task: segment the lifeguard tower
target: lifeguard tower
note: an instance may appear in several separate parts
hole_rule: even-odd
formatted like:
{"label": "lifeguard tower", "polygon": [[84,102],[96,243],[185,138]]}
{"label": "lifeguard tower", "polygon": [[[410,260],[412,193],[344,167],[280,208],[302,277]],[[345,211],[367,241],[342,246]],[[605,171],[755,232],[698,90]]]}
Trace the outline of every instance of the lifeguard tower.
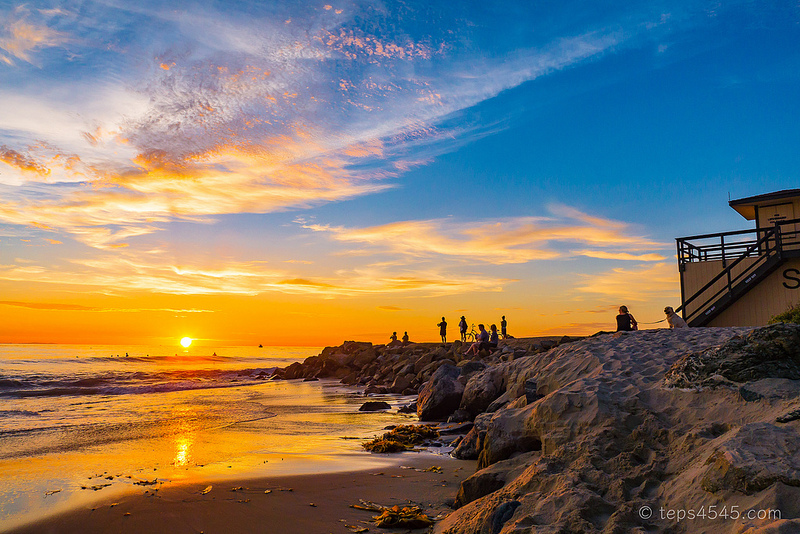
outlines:
{"label": "lifeguard tower", "polygon": [[729,205],[746,219],[755,221],[755,229],[676,238],[681,288],[681,313],[690,326],[763,326],[773,316],[800,302],[800,193],[800,189],[791,189],[730,201]]}

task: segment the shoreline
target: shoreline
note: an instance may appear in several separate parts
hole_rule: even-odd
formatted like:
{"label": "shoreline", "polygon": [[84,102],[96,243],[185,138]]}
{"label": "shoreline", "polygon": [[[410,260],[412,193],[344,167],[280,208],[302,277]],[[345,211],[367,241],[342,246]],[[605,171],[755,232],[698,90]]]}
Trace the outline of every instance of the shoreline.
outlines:
{"label": "shoreline", "polygon": [[[109,532],[269,532],[304,533],[365,532],[378,526],[368,521],[377,514],[354,509],[362,500],[389,507],[413,502],[436,521],[431,532],[446,533],[517,531],[535,525],[572,532],[732,532],[763,534],[794,531],[800,524],[800,374],[800,325],[780,325],[758,328],[657,329],[625,333],[604,332],[578,340],[565,336],[557,340],[517,339],[467,360],[458,341],[449,345],[378,346],[350,341],[277,371],[271,379],[312,381],[338,378],[343,386],[364,386],[363,400],[374,394],[417,394],[417,402],[403,407],[402,413],[415,412],[420,422],[446,421],[467,434],[447,440],[454,459],[429,449],[392,455],[358,455],[357,460],[386,459],[392,466],[324,474],[276,476],[248,472],[211,482],[208,477],[102,501],[100,507],[84,507],[7,531],[11,534]],[[736,516],[727,525],[699,515],[691,524],[649,514],[654,510],[721,506],[778,513],[764,517]],[[380,451],[409,447],[400,433],[383,435]],[[406,532],[407,527],[382,531]]]}
{"label": "shoreline", "polygon": [[[80,505],[70,510],[4,530],[5,534],[61,533],[66,534],[115,532],[122,533],[160,532],[172,534],[208,532],[251,532],[255,529],[292,534],[324,532],[355,532],[359,528],[375,529],[368,521],[378,513],[350,508],[362,500],[386,506],[417,504],[430,518],[453,511],[450,506],[461,482],[473,474],[475,463],[425,451],[398,454],[394,465],[382,468],[307,475],[294,475],[267,477],[244,477],[165,484],[155,491],[149,488],[104,498],[89,505]],[[382,530],[386,532],[407,532],[407,528]]]}

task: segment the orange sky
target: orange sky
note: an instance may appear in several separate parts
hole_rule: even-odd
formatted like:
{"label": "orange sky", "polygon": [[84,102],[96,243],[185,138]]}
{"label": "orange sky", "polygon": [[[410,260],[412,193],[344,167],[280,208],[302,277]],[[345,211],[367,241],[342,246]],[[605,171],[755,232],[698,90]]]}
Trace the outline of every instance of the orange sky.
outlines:
{"label": "orange sky", "polygon": [[419,341],[438,340],[437,323],[445,316],[454,340],[460,314],[471,323],[497,323],[506,314],[512,336],[586,334],[612,329],[617,308],[624,303],[642,324],[662,320],[664,306],[680,306],[675,237],[752,227],[725,204],[727,200],[796,186],[798,173],[797,63],[795,14],[751,4],[717,6],[711,13],[680,2],[666,12],[648,1],[577,10],[557,3],[474,5],[456,2],[316,3],[312,1],[192,3],[166,10],[157,2],[139,2],[134,10],[106,2],[64,0],[56,10],[21,2],[0,7],[0,343],[176,344],[185,335],[204,345],[333,345],[347,339],[385,342],[393,330]]}

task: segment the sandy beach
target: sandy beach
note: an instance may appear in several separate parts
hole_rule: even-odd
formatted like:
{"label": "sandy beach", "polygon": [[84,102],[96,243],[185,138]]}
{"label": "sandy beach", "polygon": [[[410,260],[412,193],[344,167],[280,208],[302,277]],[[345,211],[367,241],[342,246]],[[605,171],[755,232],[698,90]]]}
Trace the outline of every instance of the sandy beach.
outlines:
{"label": "sandy beach", "polygon": [[[431,517],[450,512],[450,505],[461,481],[474,471],[474,462],[457,460],[442,455],[409,452],[397,457],[398,465],[377,470],[254,479],[241,479],[185,484],[165,485],[156,491],[151,488],[94,504],[8,531],[14,534],[71,533],[166,533],[175,534],[264,532],[294,534],[355,532],[362,528],[376,529],[369,521],[377,513],[350,508],[362,500],[386,506],[417,504]],[[380,529],[387,532],[404,532],[408,529]]]}

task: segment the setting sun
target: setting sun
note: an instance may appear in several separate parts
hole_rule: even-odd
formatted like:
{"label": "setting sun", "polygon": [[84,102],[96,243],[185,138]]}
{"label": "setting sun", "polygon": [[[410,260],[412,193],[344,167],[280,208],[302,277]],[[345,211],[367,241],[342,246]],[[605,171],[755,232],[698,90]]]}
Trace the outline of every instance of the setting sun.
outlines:
{"label": "setting sun", "polygon": [[192,338],[186,337],[185,337],[180,340],[180,344],[185,348],[188,348],[192,343]]}

